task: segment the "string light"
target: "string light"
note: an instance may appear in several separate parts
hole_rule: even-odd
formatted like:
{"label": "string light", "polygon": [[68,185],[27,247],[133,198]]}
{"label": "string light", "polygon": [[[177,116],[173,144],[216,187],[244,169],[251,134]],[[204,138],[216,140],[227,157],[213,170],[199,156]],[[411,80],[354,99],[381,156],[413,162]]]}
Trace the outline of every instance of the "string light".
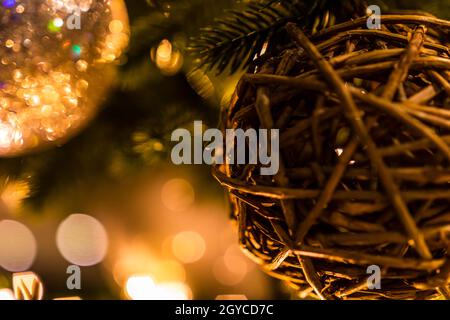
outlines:
{"label": "string light", "polygon": [[182,53],[178,50],[174,49],[172,43],[167,39],[163,39],[157,47],[155,51],[153,48],[151,55],[157,66],[163,74],[169,76],[177,74],[181,69],[184,63],[184,59]]}

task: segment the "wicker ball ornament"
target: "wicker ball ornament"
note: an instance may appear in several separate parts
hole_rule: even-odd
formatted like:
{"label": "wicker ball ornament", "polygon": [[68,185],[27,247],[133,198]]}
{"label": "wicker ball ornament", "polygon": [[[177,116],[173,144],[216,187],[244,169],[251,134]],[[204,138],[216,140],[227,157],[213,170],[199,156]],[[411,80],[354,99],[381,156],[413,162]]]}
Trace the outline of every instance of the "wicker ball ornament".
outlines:
{"label": "wicker ball ornament", "polygon": [[[382,16],[382,28],[378,30],[367,29],[367,18],[360,18],[328,28],[308,36],[295,24],[287,24],[286,29],[291,40],[279,50],[275,50],[255,60],[254,72],[244,76],[239,83],[231,104],[222,114],[222,129],[276,128],[280,130],[280,146],[281,168],[276,176],[261,176],[256,165],[216,165],[214,175],[228,191],[234,218],[239,224],[239,241],[244,250],[271,275],[288,282],[304,297],[311,296],[322,299],[424,299],[449,298],[450,262],[450,22],[423,14],[397,14]],[[371,288],[371,276],[375,266],[381,269],[381,288]]]}

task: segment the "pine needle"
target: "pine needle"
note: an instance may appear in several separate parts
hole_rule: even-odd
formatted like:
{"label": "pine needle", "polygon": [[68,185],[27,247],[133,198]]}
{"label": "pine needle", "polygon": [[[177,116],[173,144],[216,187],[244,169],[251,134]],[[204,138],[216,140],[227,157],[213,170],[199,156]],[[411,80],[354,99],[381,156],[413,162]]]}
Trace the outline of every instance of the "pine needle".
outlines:
{"label": "pine needle", "polygon": [[214,25],[201,29],[200,35],[192,39],[188,49],[198,60],[200,68],[204,68],[208,71],[214,70],[219,74],[227,70],[232,74],[239,70],[249,67],[253,60],[258,57],[270,47],[270,39],[276,38],[279,43],[280,32],[288,22],[296,22],[310,30],[319,26],[324,28],[335,19],[330,19],[330,15],[337,15],[347,19],[358,13],[365,12],[365,0],[347,0],[343,1],[333,0],[251,0],[244,9],[226,11],[224,18],[217,19]]}
{"label": "pine needle", "polygon": [[22,204],[31,194],[31,188],[29,182],[24,180],[18,180],[7,177],[3,179],[3,184],[0,190],[0,198],[3,203],[9,211],[13,211],[19,208]]}
{"label": "pine needle", "polygon": [[248,67],[255,57],[259,55],[270,38],[275,35],[287,22],[297,20],[306,17],[315,8],[319,1],[278,0],[253,0],[242,10],[228,10],[225,17],[216,20],[215,25],[201,29],[201,34],[197,37],[192,39],[191,43],[188,49],[200,62],[198,67],[205,67],[207,71],[215,70],[219,73],[223,73],[228,68],[231,74],[242,68]]}

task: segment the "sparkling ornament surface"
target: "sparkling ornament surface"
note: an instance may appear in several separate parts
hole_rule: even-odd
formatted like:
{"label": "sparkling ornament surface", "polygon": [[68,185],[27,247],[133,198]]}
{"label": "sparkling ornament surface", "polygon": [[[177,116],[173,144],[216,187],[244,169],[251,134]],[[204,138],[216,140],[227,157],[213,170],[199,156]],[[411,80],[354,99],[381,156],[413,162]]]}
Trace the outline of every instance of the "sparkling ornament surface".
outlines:
{"label": "sparkling ornament surface", "polygon": [[127,14],[123,0],[0,0],[0,156],[15,156],[53,144],[62,143],[86,124],[96,112],[102,99],[113,82],[115,65],[129,42],[129,28]]}

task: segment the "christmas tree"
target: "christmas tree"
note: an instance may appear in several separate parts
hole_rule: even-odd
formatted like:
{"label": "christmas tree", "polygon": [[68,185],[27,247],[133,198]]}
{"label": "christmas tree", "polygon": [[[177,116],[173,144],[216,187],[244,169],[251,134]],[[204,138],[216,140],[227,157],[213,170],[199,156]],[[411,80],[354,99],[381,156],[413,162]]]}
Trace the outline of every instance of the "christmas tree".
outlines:
{"label": "christmas tree", "polygon": [[[226,215],[216,213],[226,208],[220,188],[211,176],[208,166],[174,167],[170,157],[173,131],[181,127],[193,131],[194,120],[202,120],[206,127],[216,128],[222,110],[226,110],[239,80],[244,73],[254,73],[263,62],[292,47],[292,42],[286,31],[286,24],[293,23],[311,37],[329,28],[366,15],[366,4],[362,1],[290,0],[165,0],[113,1],[117,6],[113,8],[106,7],[106,1],[92,1],[92,7],[85,7],[85,2],[28,1],[3,1],[0,6],[0,43],[1,47],[0,102],[1,113],[0,138],[2,189],[0,219],[0,230],[14,230],[0,234],[0,288],[12,288],[12,273],[32,270],[41,275],[47,292],[44,297],[79,296],[83,298],[139,297],[140,283],[156,284],[154,288],[186,297],[213,298],[231,288],[250,297],[263,298],[287,297],[281,285],[254,269],[253,263],[240,256],[233,238],[215,246],[213,253],[205,254],[205,243],[216,243],[220,230],[228,230]],[[89,252],[102,261],[81,261],[70,256],[71,248],[66,249],[61,223],[70,221],[80,219],[98,233],[90,240],[82,230],[78,235],[89,244],[80,241],[81,250],[93,243]],[[385,13],[404,10],[429,12],[440,19],[450,19],[448,0],[420,1],[372,1]],[[83,264],[83,290],[74,294],[67,287],[67,266]],[[294,282],[295,292],[312,293],[310,286]],[[184,242],[196,247],[191,256],[182,256]],[[103,228],[110,238],[108,250],[103,242]],[[448,47],[448,39],[441,39],[432,33],[432,37]],[[212,269],[216,278],[201,278],[197,274],[210,274]],[[151,270],[135,268],[143,264],[156,266]],[[439,210],[441,204],[431,205],[425,211]],[[39,36],[30,31],[29,24],[39,29]],[[11,243],[25,243],[12,252]],[[292,203],[285,201],[281,207],[292,209]],[[174,217],[166,212],[186,210]],[[416,286],[431,286],[421,279]],[[196,266],[200,256],[209,258]],[[448,73],[443,76],[444,84],[449,82]],[[216,228],[217,233],[211,234],[207,227]],[[95,221],[103,221],[104,227],[98,227]],[[144,293],[144,297],[153,297],[155,293]],[[163,196],[166,186],[170,197]],[[294,263],[308,265],[308,260]],[[96,216],[94,222],[85,216]],[[43,9],[44,2],[52,8]],[[197,191],[194,205],[193,190]]]}

